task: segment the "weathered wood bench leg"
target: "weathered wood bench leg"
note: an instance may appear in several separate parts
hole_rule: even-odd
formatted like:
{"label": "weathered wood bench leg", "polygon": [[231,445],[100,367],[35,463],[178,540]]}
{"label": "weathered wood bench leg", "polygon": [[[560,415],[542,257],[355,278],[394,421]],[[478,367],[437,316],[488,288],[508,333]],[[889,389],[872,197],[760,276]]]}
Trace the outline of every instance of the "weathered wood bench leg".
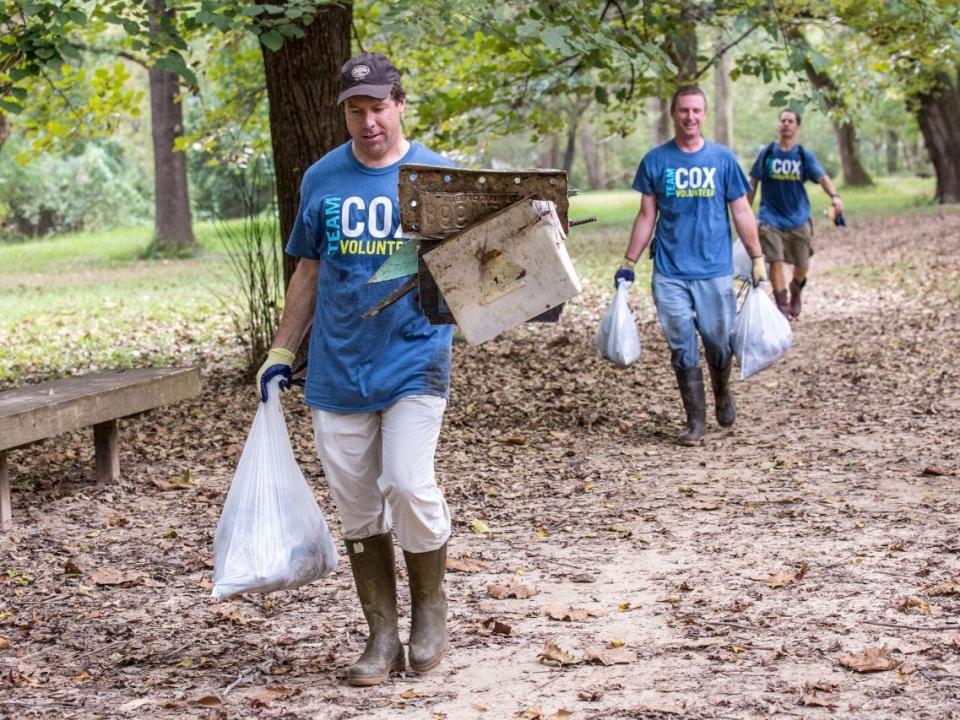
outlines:
{"label": "weathered wood bench leg", "polygon": [[0,451],[0,531],[8,530],[12,528],[12,511],[10,493],[10,486],[6,451]]}
{"label": "weathered wood bench leg", "polygon": [[111,483],[119,480],[118,429],[117,419],[94,425],[95,459],[95,478],[97,483]]}

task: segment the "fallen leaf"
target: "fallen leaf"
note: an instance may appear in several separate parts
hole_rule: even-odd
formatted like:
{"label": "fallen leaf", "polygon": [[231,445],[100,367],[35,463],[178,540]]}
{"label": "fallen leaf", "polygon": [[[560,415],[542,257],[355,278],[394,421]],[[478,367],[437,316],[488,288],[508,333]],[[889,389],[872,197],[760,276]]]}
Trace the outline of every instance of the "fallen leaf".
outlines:
{"label": "fallen leaf", "polygon": [[923,468],[921,474],[925,476],[939,476],[950,475],[951,473],[949,470],[938,466],[928,466]]}
{"label": "fallen leaf", "polygon": [[507,586],[495,583],[488,585],[487,590],[488,594],[497,599],[505,599],[510,597],[514,597],[518,599],[525,599],[533,596],[539,593],[539,591],[526,585],[519,583],[513,583]]}
{"label": "fallen leaf", "polygon": [[598,701],[602,698],[603,694],[600,690],[582,690],[577,693],[578,699],[585,701]]}
{"label": "fallen leaf", "polygon": [[932,596],[936,596],[952,594],[960,594],[960,577],[958,577],[926,588],[926,593]]}
{"label": "fallen leaf", "polygon": [[953,635],[952,639],[952,643],[953,647],[959,650],[960,650],[960,633],[957,633]]}
{"label": "fallen leaf", "polygon": [[145,705],[151,704],[155,701],[151,698],[138,698],[124,703],[117,707],[117,710],[123,713],[131,712]]}
{"label": "fallen leaf", "polygon": [[890,649],[885,645],[881,647],[869,647],[861,654],[847,653],[838,658],[840,665],[861,673],[870,672],[886,671],[894,669],[901,665],[901,661],[893,659],[890,655]]}
{"label": "fallen leaf", "polygon": [[541,660],[545,661],[558,662],[561,666],[568,665],[572,665],[578,662],[571,653],[563,649],[552,639],[548,639],[545,644],[541,652],[538,656]]}
{"label": "fallen leaf", "polygon": [[589,663],[600,664],[607,666],[617,664],[627,664],[636,661],[637,658],[635,653],[622,646],[618,647],[606,647],[597,645],[593,645],[586,648],[584,652],[584,661]]}
{"label": "fallen leaf", "polygon": [[598,617],[603,615],[604,613],[598,611],[581,608],[568,608],[558,605],[553,604],[546,606],[545,611],[548,617],[553,620],[562,621],[570,621],[577,622],[585,620],[589,617]]}
{"label": "fallen leaf", "polygon": [[78,576],[82,575],[82,572],[78,565],[72,560],[67,560],[64,564],[64,574],[68,576]]}
{"label": "fallen leaf", "polygon": [[482,621],[481,625],[485,628],[490,630],[494,634],[509,636],[512,632],[512,627],[498,620],[493,616]]}
{"label": "fallen leaf", "polygon": [[0,650],[4,650],[9,649],[10,645],[10,643],[8,639],[4,637],[0,636]]}
{"label": "fallen leaf", "polygon": [[191,704],[206,707],[218,707],[222,706],[222,700],[219,696],[211,695],[207,695],[192,701]]}
{"label": "fallen leaf", "polygon": [[571,577],[570,581],[574,583],[593,583],[597,580],[591,575],[586,573],[581,573]]}
{"label": "fallen leaf", "polygon": [[92,679],[92,675],[88,671],[83,671],[77,675],[72,678],[74,684],[79,685],[87,682]]}
{"label": "fallen leaf", "polygon": [[418,697],[416,691],[412,689],[407,689],[400,693],[399,697],[405,700],[409,700]]}
{"label": "fallen leaf", "polygon": [[802,579],[805,575],[809,567],[808,563],[804,562],[795,570],[791,571],[782,571],[771,576],[766,580],[766,584],[773,589],[787,586]]}
{"label": "fallen leaf", "polygon": [[489,532],[489,528],[483,521],[479,520],[474,520],[471,524],[471,530],[476,534],[485,534]]}
{"label": "fallen leaf", "polygon": [[804,693],[800,699],[800,704],[804,706],[818,707],[833,708],[837,708],[837,702],[828,698],[822,698],[812,693]]}
{"label": "fallen leaf", "polygon": [[266,707],[273,701],[286,699],[302,692],[301,688],[296,688],[284,685],[276,684],[271,684],[256,690],[246,696],[247,701],[254,707]]}
{"label": "fallen leaf", "polygon": [[164,480],[154,477],[151,478],[151,482],[154,486],[163,491],[183,490],[191,488],[191,484],[189,474],[189,469],[184,474],[169,481]]}
{"label": "fallen leaf", "polygon": [[915,608],[922,614],[930,614],[930,607],[927,603],[916,597],[911,596],[903,599],[898,605],[898,609],[905,612]]}
{"label": "fallen leaf", "polygon": [[518,446],[526,444],[526,440],[524,436],[520,435],[512,435],[500,439],[501,442],[505,444]]}
{"label": "fallen leaf", "polygon": [[481,572],[489,568],[489,563],[477,560],[466,558],[454,558],[448,556],[446,562],[446,570],[449,572],[459,572],[472,573]]}
{"label": "fallen leaf", "polygon": [[238,605],[222,604],[214,607],[211,611],[216,620],[222,622],[226,622],[243,626],[248,624],[262,622],[263,618],[251,614]]}
{"label": "fallen leaf", "polygon": [[136,571],[123,571],[118,568],[110,566],[105,566],[93,572],[91,578],[94,583],[100,585],[109,585],[126,586],[139,584],[144,578],[143,573]]}

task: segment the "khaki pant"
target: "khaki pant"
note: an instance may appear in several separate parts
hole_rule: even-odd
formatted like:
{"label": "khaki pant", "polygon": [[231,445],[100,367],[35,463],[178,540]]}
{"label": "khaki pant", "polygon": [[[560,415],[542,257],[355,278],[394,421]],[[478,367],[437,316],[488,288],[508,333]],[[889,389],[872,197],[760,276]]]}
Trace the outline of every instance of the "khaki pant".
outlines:
{"label": "khaki pant", "polygon": [[448,507],[435,479],[434,457],[446,403],[444,398],[436,396],[408,396],[379,412],[347,414],[313,409],[315,441],[333,499],[338,509],[344,539],[357,540],[393,530],[402,549],[416,554],[436,550],[448,540],[451,525]]}
{"label": "khaki pant", "polygon": [[806,270],[809,265],[809,259],[814,253],[811,242],[813,235],[812,221],[794,228],[783,229],[764,224],[760,224],[759,233],[762,250],[767,263],[784,262]]}

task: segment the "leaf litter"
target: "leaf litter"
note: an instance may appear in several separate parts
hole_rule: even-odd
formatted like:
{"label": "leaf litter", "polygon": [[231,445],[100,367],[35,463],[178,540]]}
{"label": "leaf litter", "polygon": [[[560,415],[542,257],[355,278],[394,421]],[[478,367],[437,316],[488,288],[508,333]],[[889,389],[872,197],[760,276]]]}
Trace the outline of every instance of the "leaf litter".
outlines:
{"label": "leaf litter", "polygon": [[[619,717],[761,718],[802,713],[811,717],[952,718],[960,685],[958,574],[960,423],[960,240],[956,213],[936,212],[855,222],[845,229],[818,226],[817,253],[792,348],[781,363],[748,382],[735,382],[738,424],[722,431],[709,419],[705,446],[679,449],[671,443],[683,415],[664,343],[646,290],[631,294],[645,350],[635,367],[621,372],[597,358],[589,341],[609,298],[609,287],[590,288],[568,305],[560,324],[530,324],[477,348],[456,344],[451,396],[437,454],[437,471],[454,519],[447,584],[450,613],[450,655],[428,676],[404,675],[362,691],[345,686],[344,669],[363,649],[365,631],[346,561],[334,576],[298,590],[219,603],[209,599],[212,533],[254,410],[251,387],[224,359],[224,345],[173,356],[205,362],[202,397],[121,422],[121,482],[101,488],[92,483],[92,446],[85,432],[70,433],[9,454],[16,528],[0,537],[0,712],[24,718],[148,717],[329,717],[383,720],[465,716],[518,717],[524,712],[592,719]],[[335,514],[312,447],[311,418],[294,393],[284,399],[294,450],[333,529]],[[400,560],[401,638],[409,632],[409,602]],[[540,592],[542,604],[510,593],[521,586]],[[570,620],[553,620],[544,606],[555,607]],[[508,591],[502,600],[487,593],[491,585]],[[585,607],[604,614],[574,620]]]}

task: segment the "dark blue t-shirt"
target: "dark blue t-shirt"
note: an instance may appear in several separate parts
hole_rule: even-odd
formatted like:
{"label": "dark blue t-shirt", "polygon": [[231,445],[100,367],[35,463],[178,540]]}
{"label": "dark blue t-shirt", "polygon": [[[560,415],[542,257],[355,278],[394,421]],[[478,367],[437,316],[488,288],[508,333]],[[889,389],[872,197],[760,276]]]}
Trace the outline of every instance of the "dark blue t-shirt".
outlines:
{"label": "dark blue t-shirt", "polygon": [[640,163],[633,184],[633,189],[656,198],[658,209],[653,252],[655,271],[667,277],[681,279],[707,279],[733,274],[732,247],[727,204],[749,192],[749,183],[732,152],[724,146],[707,141],[697,152],[688,153],[679,149],[673,139],[647,153]]}
{"label": "dark blue t-shirt", "polygon": [[411,292],[377,315],[364,321],[360,315],[401,285],[405,279],[368,284],[368,279],[404,242],[401,231],[398,193],[399,165],[405,163],[452,166],[452,162],[414,142],[401,160],[385,168],[370,168],[357,161],[348,142],[325,155],[307,170],[302,181],[300,207],[286,250],[288,254],[319,261],[316,304],[310,340],[305,398],[309,406],[337,412],[372,412],[389,406],[403,397],[421,394],[448,397],[453,326],[429,324]]}
{"label": "dark blue t-shirt", "polygon": [[804,181],[819,182],[825,173],[814,154],[804,147],[801,160],[801,147],[796,145],[786,152],[775,143],[771,151],[768,145],[760,152],[750,172],[750,176],[761,184],[761,196],[759,216],[760,223],[783,229],[795,228],[807,223],[810,216],[810,203],[804,187]]}

